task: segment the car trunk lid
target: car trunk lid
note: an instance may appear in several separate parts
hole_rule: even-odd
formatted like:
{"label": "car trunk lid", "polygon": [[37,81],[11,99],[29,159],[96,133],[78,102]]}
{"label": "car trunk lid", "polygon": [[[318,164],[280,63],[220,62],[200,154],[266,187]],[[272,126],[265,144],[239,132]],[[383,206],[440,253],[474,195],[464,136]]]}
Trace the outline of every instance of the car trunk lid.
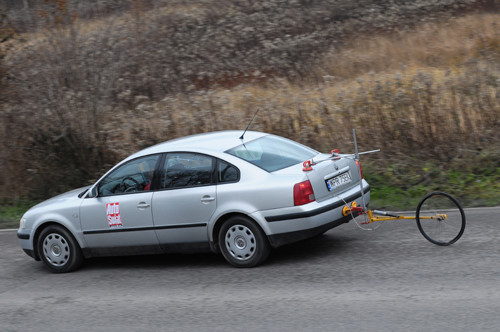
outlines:
{"label": "car trunk lid", "polygon": [[[312,186],[316,200],[321,201],[341,193],[359,184],[360,178],[360,174],[355,161],[351,159],[342,158],[337,160],[329,160],[313,165],[310,170],[304,172],[306,175]],[[314,158],[315,161],[327,158],[330,155],[321,155]]]}

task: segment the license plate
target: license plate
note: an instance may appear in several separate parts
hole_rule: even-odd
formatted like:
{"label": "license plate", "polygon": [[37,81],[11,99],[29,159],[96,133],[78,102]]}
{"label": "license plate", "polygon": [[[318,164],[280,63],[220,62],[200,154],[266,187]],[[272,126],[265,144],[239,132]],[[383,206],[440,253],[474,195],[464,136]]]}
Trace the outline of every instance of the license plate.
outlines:
{"label": "license plate", "polygon": [[347,171],[325,181],[329,191],[333,191],[336,188],[343,185],[351,182],[352,180],[349,172]]}

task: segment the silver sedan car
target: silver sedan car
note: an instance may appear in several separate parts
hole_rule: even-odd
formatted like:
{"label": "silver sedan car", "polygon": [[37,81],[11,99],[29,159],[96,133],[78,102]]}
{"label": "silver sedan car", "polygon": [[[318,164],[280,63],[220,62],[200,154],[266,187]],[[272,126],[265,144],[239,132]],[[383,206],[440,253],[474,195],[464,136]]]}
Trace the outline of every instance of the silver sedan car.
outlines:
{"label": "silver sedan car", "polygon": [[332,157],[290,140],[270,134],[248,131],[243,138],[236,130],[195,135],[169,141],[145,149],[130,156],[115,166],[93,185],[65,193],[34,206],[23,215],[17,235],[24,251],[35,260],[42,260],[52,272],[69,272],[79,267],[86,257],[181,252],[208,250],[222,254],[229,263],[237,267],[253,267],[263,262],[273,248],[315,236],[350,220],[353,216],[344,216],[342,208],[363,196],[364,203],[368,204],[370,196],[369,187],[355,161],[351,159]]}

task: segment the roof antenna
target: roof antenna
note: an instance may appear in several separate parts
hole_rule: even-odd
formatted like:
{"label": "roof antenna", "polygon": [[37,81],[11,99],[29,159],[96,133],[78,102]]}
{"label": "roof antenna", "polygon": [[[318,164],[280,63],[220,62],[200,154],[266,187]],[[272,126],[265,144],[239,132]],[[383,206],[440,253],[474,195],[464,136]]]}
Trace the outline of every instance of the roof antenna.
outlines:
{"label": "roof antenna", "polygon": [[250,126],[253,121],[259,110],[258,108],[257,110],[254,114],[251,120],[247,126],[243,133],[239,138],[241,140],[245,139],[244,138],[244,136],[246,132]]}

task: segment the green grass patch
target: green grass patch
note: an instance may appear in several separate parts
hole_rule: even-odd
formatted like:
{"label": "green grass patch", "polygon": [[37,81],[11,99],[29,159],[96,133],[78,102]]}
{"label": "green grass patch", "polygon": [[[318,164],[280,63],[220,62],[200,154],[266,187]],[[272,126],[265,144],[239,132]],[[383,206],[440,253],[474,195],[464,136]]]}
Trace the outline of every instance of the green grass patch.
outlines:
{"label": "green grass patch", "polygon": [[500,205],[500,161],[487,156],[476,158],[475,164],[476,166],[464,163],[448,168],[447,164],[436,162],[426,162],[421,166],[419,162],[411,160],[405,163],[392,165],[384,168],[379,168],[373,163],[363,163],[365,177],[371,187],[371,208],[393,210],[415,210],[421,199],[427,194],[434,191],[441,191],[449,193],[459,200],[464,207],[493,206]]}
{"label": "green grass patch", "polygon": [[35,202],[23,200],[19,201],[10,203],[11,204],[4,204],[0,205],[0,229],[19,228],[19,222],[23,214],[31,207],[37,203]]}

